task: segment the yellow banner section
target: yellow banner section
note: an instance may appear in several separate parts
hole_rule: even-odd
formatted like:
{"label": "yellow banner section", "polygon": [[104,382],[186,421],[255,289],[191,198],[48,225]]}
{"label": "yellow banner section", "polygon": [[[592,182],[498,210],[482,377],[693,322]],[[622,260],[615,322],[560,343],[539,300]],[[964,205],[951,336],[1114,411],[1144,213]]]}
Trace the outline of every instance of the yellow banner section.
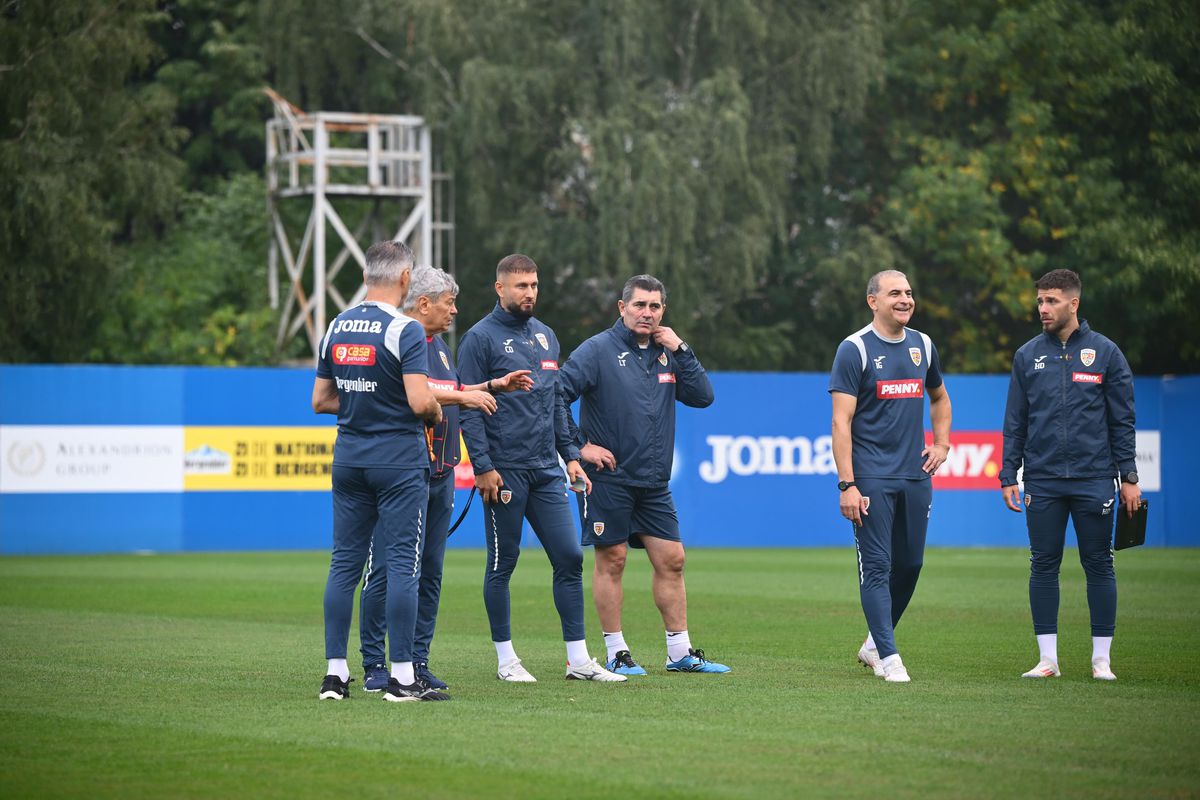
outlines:
{"label": "yellow banner section", "polygon": [[330,491],[336,426],[325,427],[223,427],[189,426],[184,428],[184,491],[291,491]]}

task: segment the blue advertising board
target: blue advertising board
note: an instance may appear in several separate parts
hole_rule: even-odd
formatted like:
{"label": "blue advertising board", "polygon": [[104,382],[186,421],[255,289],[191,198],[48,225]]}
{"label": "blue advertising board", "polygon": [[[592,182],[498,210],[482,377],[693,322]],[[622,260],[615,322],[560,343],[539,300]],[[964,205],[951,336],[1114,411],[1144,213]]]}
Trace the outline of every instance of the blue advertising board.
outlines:
{"label": "blue advertising board", "polygon": [[[304,369],[69,366],[0,366],[0,554],[51,553],[312,549],[330,546],[331,502],[328,487],[328,465],[335,429],[332,418],[311,412],[312,371]],[[838,512],[830,434],[830,403],[824,374],[717,373],[712,376],[716,399],[708,409],[679,408],[672,488],[688,546],[757,547],[849,545],[853,533]],[[951,457],[936,480],[929,532],[930,546],[1025,546],[1024,518],[1003,508],[998,490],[999,440],[1007,376],[948,376],[954,414]],[[1200,376],[1136,378],[1139,471],[1151,506],[1148,546],[1199,546],[1200,531],[1185,518],[1186,489],[1200,473],[1200,424],[1193,410],[1200,402]],[[482,517],[478,498],[449,546],[483,547]],[[459,489],[455,498],[460,508],[469,494]]]}

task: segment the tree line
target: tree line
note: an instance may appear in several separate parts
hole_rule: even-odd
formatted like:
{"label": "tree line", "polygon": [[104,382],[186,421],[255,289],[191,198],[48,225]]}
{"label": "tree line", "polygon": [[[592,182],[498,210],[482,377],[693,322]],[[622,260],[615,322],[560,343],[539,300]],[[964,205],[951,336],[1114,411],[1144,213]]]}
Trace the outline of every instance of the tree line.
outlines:
{"label": "tree line", "polygon": [[69,0],[57,4],[12,0],[0,5],[0,260],[0,361],[267,365],[305,355],[304,342],[275,347],[276,317],[267,304],[263,123],[271,114],[267,85],[305,109],[421,114],[431,123],[442,165],[454,174],[460,306],[467,324],[491,307],[494,264],[507,252],[527,252],[542,266],[540,314],[569,348],[614,320],[617,292],[627,276],[648,271],[670,288],[668,322],[692,342],[710,368],[730,370],[826,370],[839,339],[867,322],[863,292],[868,275],[888,267],[908,272],[919,301],[914,324],[932,335],[950,372],[1005,372],[1013,349],[1037,331],[1032,280],[1053,267],[1074,268],[1084,279],[1083,315],[1122,346],[1138,373],[1188,372],[1200,365],[1200,124],[1200,5],[1162,0],[1013,0],[983,4],[930,0],[670,0],[660,3],[589,0],[321,0]]}

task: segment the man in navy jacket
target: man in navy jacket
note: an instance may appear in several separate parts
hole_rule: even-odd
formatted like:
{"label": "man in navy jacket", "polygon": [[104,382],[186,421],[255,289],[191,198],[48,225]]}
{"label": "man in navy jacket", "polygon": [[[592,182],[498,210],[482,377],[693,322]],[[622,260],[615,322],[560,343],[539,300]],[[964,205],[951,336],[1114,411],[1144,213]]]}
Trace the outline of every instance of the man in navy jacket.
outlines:
{"label": "man in navy jacket", "polygon": [[1024,678],[1059,677],[1057,650],[1057,615],[1059,603],[1059,577],[1068,514],[1075,524],[1081,563],[1086,574],[1093,643],[1093,678],[1113,681],[1110,650],[1115,627],[1117,593],[1111,548],[1117,476],[1121,509],[1131,516],[1141,502],[1136,465],[1134,397],[1131,370],[1119,347],[1078,318],[1082,282],[1073,271],[1057,268],[1036,281],[1038,309],[1044,332],[1021,347],[1014,356],[1005,415],[1003,465],[999,476],[1004,503],[1014,512],[1022,511],[1016,471],[1023,466],[1026,518],[1031,548],[1030,605],[1041,660]]}
{"label": "man in navy jacket", "polygon": [[667,671],[725,673],[730,668],[707,660],[702,650],[692,649],[688,631],[683,571],[685,559],[675,506],[668,486],[673,458],[676,401],[701,409],[713,403],[713,388],[699,359],[671,328],[660,325],[666,306],[666,289],[657,278],[640,274],[626,282],[617,308],[621,316],[611,328],[585,341],[564,365],[560,380],[566,406],[582,397],[580,423],[575,440],[594,488],[590,494],[578,496],[584,545],[595,545],[593,594],[606,641],[608,669],[623,675],[645,675],[645,671],[633,658],[622,633],[622,578],[629,546],[645,548],[653,569],[653,594],[666,628]]}
{"label": "man in navy jacket", "polygon": [[485,417],[479,410],[467,408],[462,411],[461,427],[483,502],[487,561],[483,595],[498,659],[497,678],[511,682],[536,682],[518,658],[512,642],[509,585],[519,554],[524,519],[528,519],[553,564],[553,595],[567,649],[566,679],[622,682],[628,679],[605,669],[588,655],[585,639],[582,580],[582,551],[573,527],[559,455],[566,463],[569,478],[591,488],[568,432],[566,411],[558,388],[559,344],[553,331],[533,316],[538,294],[538,267],[530,257],[515,253],[499,261],[495,288],[499,298],[496,308],[463,336],[458,353],[459,379],[466,384],[484,383],[492,391],[493,381],[514,371],[530,370],[533,390],[500,395],[495,413]]}

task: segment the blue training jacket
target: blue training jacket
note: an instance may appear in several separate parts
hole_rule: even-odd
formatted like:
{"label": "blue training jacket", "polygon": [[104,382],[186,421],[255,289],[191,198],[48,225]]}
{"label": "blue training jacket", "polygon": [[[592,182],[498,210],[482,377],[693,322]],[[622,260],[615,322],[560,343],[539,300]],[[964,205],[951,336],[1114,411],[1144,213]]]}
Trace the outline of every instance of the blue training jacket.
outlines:
{"label": "blue training jacket", "polygon": [[665,486],[670,478],[674,449],[676,401],[698,408],[710,406],[715,396],[705,369],[690,348],[672,353],[652,341],[647,349],[640,349],[633,334],[619,318],[613,327],[585,341],[571,355],[562,370],[561,390],[566,407],[581,397],[580,424],[574,440],[577,447],[590,442],[611,450],[617,462],[616,470],[600,470],[584,462],[584,467],[591,479],[645,487]]}
{"label": "blue training jacket", "polygon": [[1008,394],[1003,433],[1003,464],[999,477],[1001,486],[1017,484],[1017,468],[1024,466],[1023,479],[1076,478],[1116,478],[1136,469],[1134,392],[1130,367],[1120,349],[1109,339],[1091,330],[1084,319],[1065,344],[1056,336],[1042,332],[1015,352]]}
{"label": "blue training jacket", "polygon": [[579,459],[579,454],[568,432],[565,407],[558,389],[560,347],[554,332],[535,318],[520,318],[503,309],[498,303],[494,310],[471,328],[461,341],[458,350],[458,379],[465,385],[483,383],[521,369],[531,370],[534,386],[531,392],[516,391],[496,395],[498,410],[490,417],[475,409],[462,408],[461,427],[474,473],[479,474],[498,468],[537,469],[558,466],[558,454],[566,461]]}

